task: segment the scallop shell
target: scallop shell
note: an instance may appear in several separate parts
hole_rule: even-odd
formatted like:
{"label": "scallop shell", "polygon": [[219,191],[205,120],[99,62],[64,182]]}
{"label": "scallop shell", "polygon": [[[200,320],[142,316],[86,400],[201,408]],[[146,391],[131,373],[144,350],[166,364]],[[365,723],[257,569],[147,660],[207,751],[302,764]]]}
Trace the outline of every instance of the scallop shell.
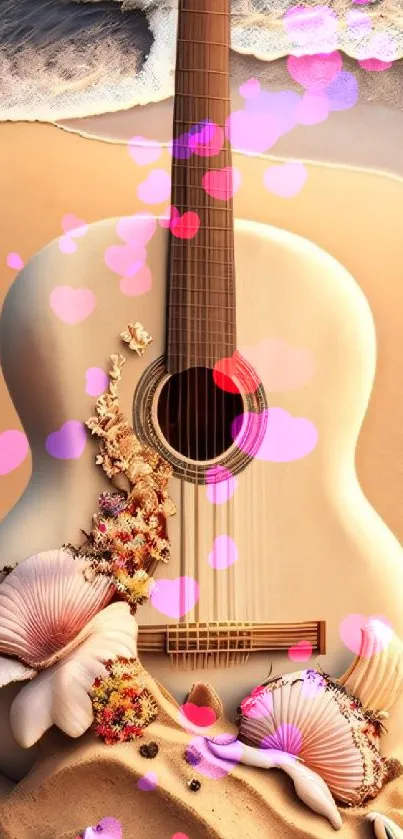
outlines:
{"label": "scallop shell", "polygon": [[75,559],[68,551],[54,550],[33,556],[20,563],[5,579],[0,585],[0,653],[17,658],[33,669],[40,670],[47,668],[66,655],[77,646],[80,632],[89,622],[112,598],[115,589],[106,578],[99,576],[90,582],[85,579],[84,572],[88,565],[86,559]]}
{"label": "scallop shell", "polygon": [[351,805],[359,805],[374,797],[388,780],[401,774],[403,769],[398,761],[382,758],[379,753],[379,721],[368,712],[364,712],[360,701],[327,676],[311,669],[286,675],[272,680],[268,685],[257,688],[241,703],[239,723],[239,738],[241,742],[259,749],[275,749],[302,759],[304,764],[324,780],[336,800]]}
{"label": "scallop shell", "polygon": [[392,820],[379,813],[372,812],[367,815],[367,821],[372,822],[374,834],[377,839],[403,839],[403,830],[396,825]]}
{"label": "scallop shell", "polygon": [[338,681],[362,701],[363,706],[378,711],[388,712],[402,693],[403,689],[403,644],[390,627],[379,620],[372,619],[361,629],[362,637],[360,652],[348,670]]}

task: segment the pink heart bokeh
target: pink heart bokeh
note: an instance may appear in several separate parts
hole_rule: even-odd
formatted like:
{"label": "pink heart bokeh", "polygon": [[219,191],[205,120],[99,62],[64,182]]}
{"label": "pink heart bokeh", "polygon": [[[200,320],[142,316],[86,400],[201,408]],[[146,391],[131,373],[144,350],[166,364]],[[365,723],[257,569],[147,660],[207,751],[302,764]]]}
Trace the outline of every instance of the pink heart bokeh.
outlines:
{"label": "pink heart bokeh", "polygon": [[242,182],[242,174],[236,167],[225,167],[218,170],[209,170],[203,176],[202,181],[202,185],[206,193],[217,200],[226,201],[232,198],[239,189]]}
{"label": "pink heart bokeh", "polygon": [[56,459],[67,460],[79,459],[83,453],[87,442],[87,433],[84,424],[76,420],[69,420],[62,425],[59,430],[50,433],[46,439],[46,449],[49,454]]}
{"label": "pink heart bokeh", "polygon": [[104,257],[105,263],[110,270],[114,273],[127,278],[133,277],[145,262],[146,258],[146,250],[143,243],[134,240],[122,245],[114,245],[109,247],[105,252]]}
{"label": "pink heart bokeh", "polygon": [[137,188],[137,195],[145,204],[157,204],[167,200],[170,196],[171,188],[171,175],[163,169],[154,169],[148,176]]}
{"label": "pink heart bokeh", "polygon": [[7,254],[6,263],[8,267],[14,270],[21,270],[24,266],[24,262],[21,257],[17,252],[11,252]]}
{"label": "pink heart bokeh", "polygon": [[123,277],[120,281],[119,286],[122,293],[128,296],[139,296],[148,293],[152,287],[152,275],[148,266],[143,264],[138,264],[136,271],[129,277]]}
{"label": "pink heart bokeh", "polygon": [[389,621],[385,616],[377,615],[366,616],[361,613],[351,613],[344,618],[340,624],[339,629],[339,633],[342,641],[348,649],[357,655],[360,653],[362,640],[362,628],[370,621],[379,621],[381,632],[377,633],[377,639],[376,652],[386,648],[392,636],[392,629]]}
{"label": "pink heart bokeh", "polygon": [[307,641],[301,640],[288,650],[288,656],[291,661],[298,662],[303,662],[308,660],[312,657],[313,648],[311,643]]}
{"label": "pink heart bokeh", "polygon": [[251,78],[244,83],[239,87],[239,93],[242,98],[247,99],[251,99],[255,98],[259,95],[261,88],[260,82],[256,79]]}
{"label": "pink heart bokeh", "polygon": [[[283,408],[273,407],[268,410],[267,424],[264,437],[254,458],[261,460],[282,463],[291,462],[303,458],[312,452],[318,443],[318,432],[315,426],[310,420],[300,417],[294,417]],[[244,419],[257,423],[262,421],[259,414],[245,414],[236,419],[233,424],[232,434],[234,440],[238,435]],[[245,451],[249,453],[246,446]]]}
{"label": "pink heart bokeh", "polygon": [[29,452],[29,444],[26,436],[22,431],[10,429],[0,433],[0,475],[6,475],[18,468],[25,460]]}
{"label": "pink heart bokeh", "polygon": [[310,381],[316,371],[316,363],[313,354],[306,348],[290,344],[279,337],[264,338],[260,343],[241,348],[240,353],[251,365],[257,373],[267,392],[286,392],[296,390],[302,387]]}
{"label": "pink heart bokeh", "polygon": [[161,157],[162,149],[161,144],[155,141],[148,140],[142,136],[134,136],[129,140],[128,145],[129,154],[135,163],[139,165],[148,165],[154,163]]}
{"label": "pink heart bokeh", "polygon": [[178,618],[183,616],[193,609],[200,596],[200,588],[198,583],[194,578],[187,576],[183,576],[175,579],[158,579],[151,591],[150,598],[152,604],[159,612],[172,618]]}
{"label": "pink heart bokeh", "polygon": [[73,325],[82,321],[89,317],[92,313],[96,305],[96,298],[92,291],[88,289],[78,288],[78,289],[68,286],[57,286],[52,291],[49,298],[50,307],[55,315],[66,324]]}
{"label": "pink heart bokeh", "polygon": [[224,535],[220,535],[215,538],[212,549],[208,557],[208,562],[211,567],[216,570],[224,570],[234,564],[238,559],[238,552],[237,547],[234,541],[230,536]]}
{"label": "pink heart bokeh", "polygon": [[263,178],[264,185],[268,191],[282,198],[292,198],[300,192],[307,180],[307,171],[304,165],[298,161],[291,161],[281,165],[272,165],[266,169]]}
{"label": "pink heart bokeh", "polygon": [[235,492],[237,484],[237,480],[227,468],[222,466],[212,467],[207,471],[206,478],[206,494],[209,501],[213,504],[223,504],[228,502]]}
{"label": "pink heart bokeh", "polygon": [[158,784],[158,778],[155,772],[148,772],[138,780],[137,784],[137,788],[142,791],[153,791],[157,788]]}

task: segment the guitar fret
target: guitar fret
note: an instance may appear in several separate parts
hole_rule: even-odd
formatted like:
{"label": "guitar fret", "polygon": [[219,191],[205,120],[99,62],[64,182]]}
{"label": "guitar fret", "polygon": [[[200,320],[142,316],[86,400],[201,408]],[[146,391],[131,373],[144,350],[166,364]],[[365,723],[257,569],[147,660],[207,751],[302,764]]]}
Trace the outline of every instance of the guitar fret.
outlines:
{"label": "guitar fret", "polygon": [[[200,307],[199,303],[195,301],[179,301],[174,303],[174,308],[188,308]],[[222,307],[223,308],[228,311],[235,311],[235,303],[230,305],[220,306],[220,311]],[[213,304],[204,304],[202,308],[216,310],[217,306]],[[178,315],[176,319],[181,320],[187,319],[182,315]],[[227,321],[219,321],[215,319],[215,323],[222,323],[226,326]],[[168,307],[173,305],[168,302]]]}
{"label": "guitar fret", "polygon": [[[208,101],[213,100],[221,102],[229,102],[231,101],[230,97],[213,96],[209,93],[207,98],[205,94],[199,94],[191,93],[191,99],[203,99],[204,101]],[[182,98],[188,99],[190,98],[189,93],[187,93],[177,90],[175,95]]]}
{"label": "guitar fret", "polygon": [[[207,287],[197,285],[195,288],[191,288],[188,286],[174,286],[170,283],[169,289],[170,293],[186,292],[192,294],[198,293],[207,294],[213,293],[214,294],[231,294],[235,293],[232,290],[227,288],[223,289]],[[209,277],[215,281],[219,279],[224,279],[226,278]]]}
{"label": "guitar fret", "polygon": [[180,73],[191,72],[203,73],[204,75],[212,73],[227,76],[226,70],[212,69],[214,68],[206,68],[208,69],[203,68],[187,67],[181,66],[178,72]]}
{"label": "guitar fret", "polygon": [[189,44],[193,44],[207,46],[221,47],[226,54],[228,46],[222,42],[211,41],[207,40],[207,41],[197,38],[197,40],[195,43],[193,40],[186,38],[178,37],[177,39],[180,43]]}
{"label": "guitar fret", "polygon": [[183,7],[181,7],[181,13],[184,12],[194,14],[202,14],[210,16],[227,16],[227,12],[225,11],[212,11],[208,10],[194,9]]}

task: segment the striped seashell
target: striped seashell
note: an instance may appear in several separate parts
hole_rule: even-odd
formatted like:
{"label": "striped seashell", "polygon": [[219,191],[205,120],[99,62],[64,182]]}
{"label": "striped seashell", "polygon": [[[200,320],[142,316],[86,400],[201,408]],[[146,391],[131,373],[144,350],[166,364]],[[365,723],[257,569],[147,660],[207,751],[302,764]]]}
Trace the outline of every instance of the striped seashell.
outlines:
{"label": "striped seashell", "polygon": [[302,759],[304,764],[324,780],[335,799],[348,805],[360,805],[375,797],[385,783],[403,772],[403,768],[398,761],[381,757],[379,751],[379,720],[369,712],[365,712],[359,700],[347,692],[341,685],[315,670],[306,670],[275,678],[265,686],[258,687],[241,703],[239,722],[239,741],[261,750],[275,749]]}
{"label": "striped seashell", "polygon": [[381,814],[376,812],[371,812],[366,817],[368,821],[372,822],[374,834],[377,839],[403,839],[403,830],[395,824],[392,820]]}
{"label": "striped seashell", "polygon": [[89,563],[83,558],[75,559],[69,552],[62,550],[53,550],[30,557],[19,564],[0,585],[0,653],[16,658],[37,671],[46,669],[73,650],[82,640],[81,631],[113,597],[115,589],[106,578],[99,576],[90,582],[85,579],[84,573]]}
{"label": "striped seashell", "polygon": [[381,621],[373,618],[361,629],[362,637],[360,652],[348,670],[338,681],[346,687],[348,691],[360,699],[364,707],[370,708],[375,711],[382,711],[387,714],[403,691],[403,644],[390,627]]}

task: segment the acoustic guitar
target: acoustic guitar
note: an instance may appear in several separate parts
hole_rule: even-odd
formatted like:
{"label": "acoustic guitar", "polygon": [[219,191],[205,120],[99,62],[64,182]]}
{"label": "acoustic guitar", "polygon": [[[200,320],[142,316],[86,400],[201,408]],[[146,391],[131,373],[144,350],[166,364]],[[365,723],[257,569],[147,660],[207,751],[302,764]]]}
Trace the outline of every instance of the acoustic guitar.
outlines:
{"label": "acoustic guitar", "polygon": [[[172,204],[181,223],[168,229],[146,215],[131,218],[132,227],[153,223],[156,231],[147,245],[147,268],[152,278],[152,289],[131,298],[120,291],[105,261],[106,249],[123,244],[117,232],[118,218],[91,224],[73,254],[62,253],[56,240],[34,257],[17,277],[7,297],[1,321],[1,358],[8,389],[30,442],[34,470],[25,494],[0,526],[1,562],[8,565],[36,552],[79,541],[97,507],[97,496],[107,486],[90,440],[70,459],[52,457],[46,449],[48,435],[60,432],[66,422],[84,423],[93,412],[93,398],[85,392],[86,371],[93,367],[107,368],[109,353],[123,351],[118,337],[129,321],[140,321],[154,338],[144,358],[128,357],[121,385],[121,404],[141,440],[157,449],[174,467],[171,491],[178,513],[168,521],[172,548],[170,564],[158,568],[158,583],[171,588],[173,606],[159,611],[150,602],[139,610],[139,648],[145,666],[180,700],[196,679],[207,679],[218,689],[230,714],[248,690],[266,677],[272,660],[275,672],[306,666],[322,654],[321,665],[335,676],[345,668],[354,653],[340,637],[340,624],[348,614],[383,615],[403,637],[403,557],[400,545],[366,500],[357,481],[354,460],[356,442],[367,407],[375,370],[375,331],[369,306],[351,275],[327,253],[293,233],[233,218],[231,145],[226,128],[230,110],[229,92],[230,0],[179,0],[172,161]],[[265,384],[258,353],[266,338],[277,338],[293,349],[303,347],[315,358],[315,373],[303,387],[277,393]],[[49,301],[56,286],[92,294],[96,304],[92,315],[73,323],[56,314]],[[229,476],[227,498],[214,498],[214,482],[220,481]],[[403,716],[395,715],[396,731],[403,731]],[[302,441],[308,428],[311,444]]]}

